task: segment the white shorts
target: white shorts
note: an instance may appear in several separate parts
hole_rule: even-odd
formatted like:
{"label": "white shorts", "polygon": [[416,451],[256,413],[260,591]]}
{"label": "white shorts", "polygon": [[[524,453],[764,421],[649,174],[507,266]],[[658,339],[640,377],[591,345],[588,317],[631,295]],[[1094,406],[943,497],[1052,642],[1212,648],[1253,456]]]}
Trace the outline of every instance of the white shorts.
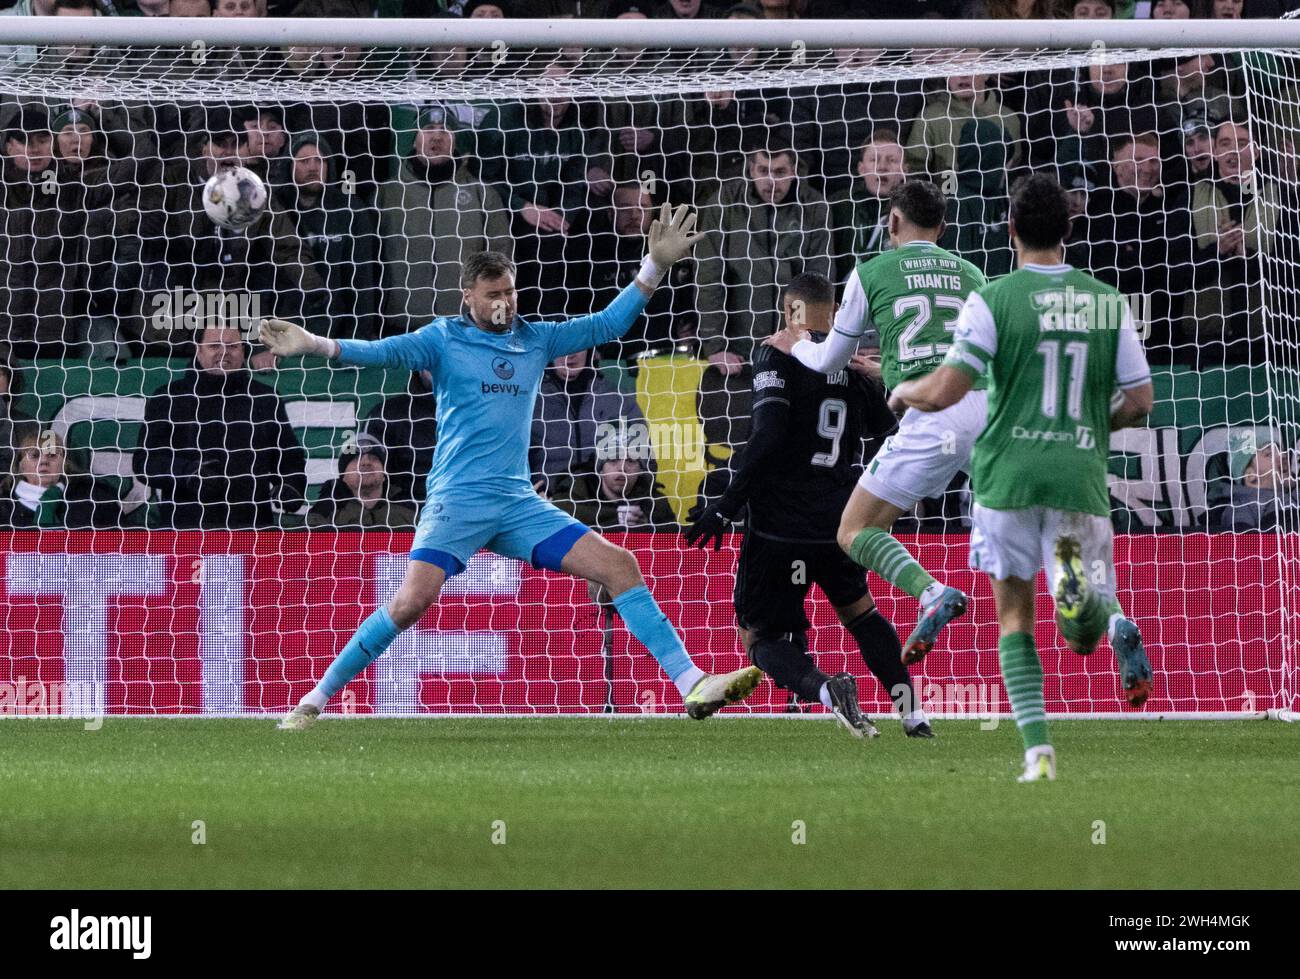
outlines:
{"label": "white shorts", "polygon": [[1047,572],[1049,588],[1055,574],[1055,543],[1059,536],[1067,534],[1079,541],[1085,574],[1091,587],[1109,601],[1115,597],[1116,591],[1111,522],[1107,517],[1042,507],[1014,510],[996,510],[974,504],[971,529],[969,566],[1000,581],[1011,577],[1034,582],[1040,568]]}
{"label": "white shorts", "polygon": [[968,471],[973,444],[985,426],[987,418],[987,391],[969,391],[958,403],[938,412],[923,412],[911,407],[902,418],[898,432],[888,438],[860,477],[858,485],[874,496],[906,511],[910,510],[922,499],[941,495],[959,471]]}

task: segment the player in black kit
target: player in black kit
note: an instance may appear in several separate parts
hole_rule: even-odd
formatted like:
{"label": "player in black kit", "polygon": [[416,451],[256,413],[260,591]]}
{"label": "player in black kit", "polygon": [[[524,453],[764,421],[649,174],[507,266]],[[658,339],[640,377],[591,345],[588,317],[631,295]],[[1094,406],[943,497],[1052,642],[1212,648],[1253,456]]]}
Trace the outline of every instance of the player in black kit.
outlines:
{"label": "player in black kit", "polygon": [[[808,651],[805,598],[815,582],[857,642],[867,667],[888,691],[903,718],[905,732],[914,738],[933,735],[915,699],[908,670],[901,662],[901,643],[891,623],[874,606],[864,569],[846,556],[835,540],[843,508],[859,476],[863,438],[888,433],[897,425],[880,382],[864,375],[866,361],[860,356],[851,368],[830,375],[815,373],[772,346],[762,345],[754,358],[754,395],[751,433],[728,489],[684,533],[691,547],[720,546],[728,525],[748,506],[748,516],[735,579],[735,604],[740,637],[752,661],[781,686],[807,701],[824,703],[855,736],[876,736],[876,728],[860,710],[856,681],[849,672],[828,676],[819,670]],[[783,294],[785,330],[797,336],[809,329],[815,339],[832,328],[836,305],[833,284],[821,274],[802,274],[793,279]]]}

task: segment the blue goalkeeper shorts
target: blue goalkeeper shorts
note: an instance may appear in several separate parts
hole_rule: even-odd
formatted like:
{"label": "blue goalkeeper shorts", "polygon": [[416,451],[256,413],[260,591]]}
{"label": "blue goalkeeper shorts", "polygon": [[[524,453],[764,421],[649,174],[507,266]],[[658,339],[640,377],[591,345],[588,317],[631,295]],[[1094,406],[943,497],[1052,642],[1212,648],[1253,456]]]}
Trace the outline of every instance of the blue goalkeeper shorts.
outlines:
{"label": "blue goalkeeper shorts", "polygon": [[442,568],[449,579],[464,570],[470,558],[481,548],[500,555],[526,561],[538,568],[558,571],[562,560],[577,541],[589,531],[588,527],[533,492],[530,487],[526,491],[502,494],[444,494],[427,499],[421,511],[410,557]]}

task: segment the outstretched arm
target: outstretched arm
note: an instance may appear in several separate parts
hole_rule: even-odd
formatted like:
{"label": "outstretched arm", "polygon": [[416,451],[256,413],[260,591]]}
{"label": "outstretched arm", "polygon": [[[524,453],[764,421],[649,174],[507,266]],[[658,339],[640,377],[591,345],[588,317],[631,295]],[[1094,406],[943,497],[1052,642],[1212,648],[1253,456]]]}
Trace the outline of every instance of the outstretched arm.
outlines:
{"label": "outstretched arm", "polygon": [[624,289],[604,310],[559,324],[552,329],[549,338],[548,360],[605,343],[621,337],[637,319],[672,264],[689,255],[695,244],[705,233],[694,233],[696,214],[683,204],[674,213],[666,203],[659,217],[653,223],[649,232],[647,255],[633,283]]}
{"label": "outstretched arm", "polygon": [[317,356],[346,365],[403,368],[409,370],[433,370],[436,366],[438,350],[436,334],[428,328],[376,341],[334,340],[312,334],[303,328],[285,320],[263,319],[260,325],[260,339],[276,356]]}
{"label": "outstretched arm", "polygon": [[779,331],[764,342],[792,355],[805,366],[819,373],[831,373],[845,368],[857,350],[866,327],[867,301],[860,279],[855,271],[848,279],[832,330],[823,342],[816,343],[805,337],[793,343]]}

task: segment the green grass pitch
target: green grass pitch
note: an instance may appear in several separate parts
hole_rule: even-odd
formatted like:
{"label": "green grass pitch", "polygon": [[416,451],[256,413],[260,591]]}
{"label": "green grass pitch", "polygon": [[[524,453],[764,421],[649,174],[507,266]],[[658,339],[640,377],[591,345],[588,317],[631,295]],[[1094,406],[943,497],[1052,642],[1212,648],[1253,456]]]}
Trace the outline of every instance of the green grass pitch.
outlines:
{"label": "green grass pitch", "polygon": [[[874,742],[855,741],[829,721],[723,718],[709,720],[620,718],[329,720],[306,732],[277,732],[267,720],[107,719],[99,732],[63,720],[15,720],[5,724],[0,821],[0,887],[576,887],[676,886],[1031,887],[1300,887],[1300,727],[1272,722],[1058,722],[1052,726],[1061,764],[1057,783],[1020,785],[1013,780],[1021,750],[1011,722],[985,732],[974,721],[938,721],[936,741],[908,741],[892,720]],[[207,842],[194,843],[199,819]]]}

